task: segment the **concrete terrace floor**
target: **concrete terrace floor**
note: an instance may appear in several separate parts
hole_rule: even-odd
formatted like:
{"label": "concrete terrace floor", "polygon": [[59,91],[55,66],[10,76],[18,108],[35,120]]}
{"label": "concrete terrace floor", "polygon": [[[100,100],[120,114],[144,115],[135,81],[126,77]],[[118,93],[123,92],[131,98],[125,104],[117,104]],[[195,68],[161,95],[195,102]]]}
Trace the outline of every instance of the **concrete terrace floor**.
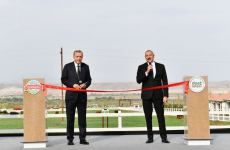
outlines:
{"label": "concrete terrace floor", "polygon": [[[77,136],[75,136],[75,145],[71,146],[67,146],[66,136],[49,136],[46,150],[75,150],[79,149],[80,150],[155,150],[193,150],[230,150],[230,134],[212,134],[212,138],[213,138],[211,146],[187,146],[184,142],[184,135],[180,134],[169,134],[168,139],[172,142],[169,144],[165,144],[161,143],[161,140],[158,134],[154,136],[155,141],[151,144],[145,144],[146,139],[146,135],[93,135],[87,136],[87,139],[90,143],[90,145],[79,145],[79,141]],[[0,150],[19,150],[24,148],[22,143],[23,139],[20,135],[19,137],[0,137]]]}

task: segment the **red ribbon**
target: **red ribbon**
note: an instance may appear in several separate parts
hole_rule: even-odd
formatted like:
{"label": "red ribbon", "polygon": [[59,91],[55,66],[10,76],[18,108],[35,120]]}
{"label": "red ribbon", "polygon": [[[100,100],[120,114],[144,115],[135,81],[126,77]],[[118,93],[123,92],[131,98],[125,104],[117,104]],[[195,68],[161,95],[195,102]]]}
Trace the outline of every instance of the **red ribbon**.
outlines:
{"label": "red ribbon", "polygon": [[42,88],[45,92],[46,89],[54,89],[70,91],[81,92],[101,92],[106,93],[111,92],[115,93],[116,92],[126,92],[143,91],[154,90],[161,89],[170,88],[168,87],[184,86],[184,93],[187,94],[188,94],[189,85],[189,81],[185,81],[183,82],[179,82],[166,85],[159,86],[155,86],[141,89],[137,89],[123,90],[93,90],[77,89],[73,88],[65,87],[54,85],[47,84],[41,83],[42,87]]}

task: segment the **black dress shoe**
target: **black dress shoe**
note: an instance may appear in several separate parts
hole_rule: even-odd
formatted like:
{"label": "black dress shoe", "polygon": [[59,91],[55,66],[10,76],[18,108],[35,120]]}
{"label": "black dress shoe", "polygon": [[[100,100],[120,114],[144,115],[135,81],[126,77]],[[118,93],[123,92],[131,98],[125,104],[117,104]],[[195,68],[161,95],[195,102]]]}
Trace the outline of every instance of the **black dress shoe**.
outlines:
{"label": "black dress shoe", "polygon": [[162,139],[162,143],[170,143],[167,138],[163,138],[165,139]]}
{"label": "black dress shoe", "polygon": [[146,144],[153,143],[153,139],[148,139],[146,142]]}
{"label": "black dress shoe", "polygon": [[74,142],[70,140],[69,140],[67,144],[70,145],[74,145]]}
{"label": "black dress shoe", "polygon": [[85,140],[80,140],[80,144],[86,145],[90,145],[88,144],[90,143]]}

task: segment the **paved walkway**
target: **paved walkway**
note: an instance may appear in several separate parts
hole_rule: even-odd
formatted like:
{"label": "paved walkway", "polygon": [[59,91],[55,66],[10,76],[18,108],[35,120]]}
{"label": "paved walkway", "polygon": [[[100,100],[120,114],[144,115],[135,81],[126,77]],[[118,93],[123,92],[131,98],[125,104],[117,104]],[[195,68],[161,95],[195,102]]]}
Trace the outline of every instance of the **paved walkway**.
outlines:
{"label": "paved walkway", "polygon": [[[187,146],[184,142],[183,135],[179,134],[169,134],[168,137],[171,142],[170,144],[165,144],[161,143],[161,140],[158,134],[154,136],[155,142],[151,144],[145,144],[146,139],[146,135],[112,135],[104,136],[100,135],[94,136],[88,136],[87,139],[91,144],[87,146],[83,145],[80,145],[77,136],[74,141],[76,145],[72,146],[68,146],[66,143],[66,136],[49,136],[46,150],[78,150],[76,149],[83,150],[230,150],[230,144],[229,140],[230,138],[230,134],[212,134],[213,142],[212,140],[212,145],[208,146]],[[21,143],[23,139],[22,137],[0,137],[0,150],[18,150],[23,149],[23,144]]]}

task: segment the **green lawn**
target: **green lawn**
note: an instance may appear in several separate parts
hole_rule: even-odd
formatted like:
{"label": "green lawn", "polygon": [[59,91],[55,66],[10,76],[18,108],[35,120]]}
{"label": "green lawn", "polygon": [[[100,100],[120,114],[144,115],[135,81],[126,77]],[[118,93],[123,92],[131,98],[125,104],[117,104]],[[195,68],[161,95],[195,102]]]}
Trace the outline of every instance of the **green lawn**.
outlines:
{"label": "green lawn", "polygon": [[[123,117],[123,127],[144,127],[146,125],[145,122],[145,118],[143,117]],[[174,116],[166,116],[166,125],[169,126],[183,126],[184,124],[184,119],[178,119]],[[158,126],[158,122],[156,117],[153,117],[153,126]]]}
{"label": "green lawn", "polygon": [[[0,119],[0,129],[22,129],[23,127],[23,120],[21,119]],[[144,117],[123,117],[122,119],[123,127],[144,127],[146,126]],[[63,122],[61,118],[48,118],[47,121],[47,127],[50,128],[66,128],[66,121],[64,118]],[[184,124],[184,119],[178,119],[174,116],[166,116],[166,125],[169,126],[183,126]],[[102,128],[102,118],[87,118],[87,122],[88,128]],[[117,127],[118,123],[118,121],[117,117],[109,117],[109,127]],[[210,121],[210,125],[230,125],[230,122]],[[153,126],[158,126],[157,120],[156,117],[153,117]],[[77,120],[77,118],[76,117],[75,123],[75,127],[78,127]],[[106,119],[105,121],[105,127],[106,125]]]}

